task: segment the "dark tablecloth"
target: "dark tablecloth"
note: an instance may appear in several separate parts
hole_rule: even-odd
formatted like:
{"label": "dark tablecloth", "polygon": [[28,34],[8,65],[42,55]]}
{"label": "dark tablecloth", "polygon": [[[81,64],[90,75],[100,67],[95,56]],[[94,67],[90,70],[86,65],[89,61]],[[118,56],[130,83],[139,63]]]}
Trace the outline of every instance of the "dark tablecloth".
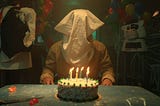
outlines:
{"label": "dark tablecloth", "polygon": [[1,88],[0,89],[0,101],[2,106],[29,106],[29,102],[34,98],[38,98],[38,101],[40,101],[33,106],[83,106],[81,105],[86,106],[160,106],[160,97],[148,91],[143,88],[135,86],[113,86],[109,87],[103,86],[99,86],[98,91],[99,97],[97,100],[86,102],[77,103],[75,102],[65,101],[61,100],[56,96],[57,92],[57,85],[41,85],[23,84],[16,84],[13,86],[16,86],[16,92],[11,93],[7,90],[13,85],[8,85]]}

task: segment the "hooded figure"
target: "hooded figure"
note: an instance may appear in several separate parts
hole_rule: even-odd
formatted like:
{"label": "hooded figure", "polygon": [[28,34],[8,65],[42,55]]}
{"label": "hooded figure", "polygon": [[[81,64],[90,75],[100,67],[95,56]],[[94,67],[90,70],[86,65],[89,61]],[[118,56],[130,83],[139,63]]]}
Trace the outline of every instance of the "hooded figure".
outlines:
{"label": "hooded figure", "polygon": [[71,11],[67,16],[66,15],[63,19],[55,28],[56,31],[63,33],[65,38],[63,42],[63,46],[62,50],[63,56],[64,56],[66,61],[70,64],[74,64],[78,66],[80,66],[84,65],[88,63],[92,57],[94,53],[94,50],[91,44],[87,39],[95,30],[104,24],[102,21],[101,21],[96,17],[89,11],[88,10],[78,9],[79,10],[75,10]]}
{"label": "hooded figure", "polygon": [[[56,81],[61,78],[66,78],[68,77],[69,69],[73,67],[84,67],[84,69],[83,76],[88,66],[91,70],[90,75],[91,78],[98,79],[99,81],[103,81],[105,79],[109,80],[111,83],[115,82],[114,77],[114,75],[112,65],[106,48],[103,44],[98,41],[96,41],[91,38],[92,33],[104,24],[104,23],[88,10],[82,9],[77,9],[72,11],[67,15],[55,26],[55,30],[63,34],[64,35],[63,40],[56,43],[52,45],[49,51],[46,59],[46,63],[43,71],[41,77],[41,82],[47,84],[52,84],[54,79],[54,82],[58,82]],[[73,77],[74,75],[76,73],[73,73]],[[105,84],[108,85],[110,84]]]}

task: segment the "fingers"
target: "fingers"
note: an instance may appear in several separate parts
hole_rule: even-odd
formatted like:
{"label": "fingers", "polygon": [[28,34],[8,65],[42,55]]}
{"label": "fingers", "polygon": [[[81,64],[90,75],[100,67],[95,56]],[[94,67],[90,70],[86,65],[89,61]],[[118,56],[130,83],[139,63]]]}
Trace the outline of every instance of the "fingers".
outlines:
{"label": "fingers", "polygon": [[49,85],[54,84],[53,79],[49,78],[45,78],[43,81],[44,84]]}
{"label": "fingers", "polygon": [[52,79],[50,83],[53,84],[54,84],[53,80]]}
{"label": "fingers", "polygon": [[50,85],[53,84],[53,81],[52,80],[44,82],[44,84]]}
{"label": "fingers", "polygon": [[48,86],[49,84],[50,86],[50,80],[49,80],[46,82]]}
{"label": "fingers", "polygon": [[112,82],[110,80],[106,79],[101,83],[101,85],[108,86],[112,86]]}

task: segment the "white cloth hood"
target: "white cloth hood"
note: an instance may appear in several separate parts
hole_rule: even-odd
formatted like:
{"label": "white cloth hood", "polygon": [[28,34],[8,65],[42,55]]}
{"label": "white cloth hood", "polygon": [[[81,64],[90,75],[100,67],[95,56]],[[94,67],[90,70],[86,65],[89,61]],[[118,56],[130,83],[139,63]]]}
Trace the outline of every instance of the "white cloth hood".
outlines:
{"label": "white cloth hood", "polygon": [[101,21],[94,15],[88,10],[82,9],[77,9],[72,11],[67,15],[65,16],[55,28],[55,30],[64,34],[63,45],[62,52],[65,59],[69,64],[73,64],[79,66],[86,65],[91,59],[94,53],[94,48],[93,48],[91,43],[87,40],[87,36],[88,37],[98,28],[104,24],[102,21]]}
{"label": "white cloth hood", "polygon": [[[88,10],[82,9],[75,9],[77,10],[73,10],[61,20],[59,24],[56,25],[55,30],[57,30],[57,31],[62,33],[66,35],[70,35],[74,33],[73,31],[75,30],[72,30],[77,28],[79,29],[83,29],[78,25],[81,24],[85,24],[83,25],[84,29],[84,34],[85,32],[87,37],[88,36],[90,35],[96,30],[104,24],[101,20],[100,20],[93,14]],[[77,21],[81,21],[81,23],[79,22]]]}

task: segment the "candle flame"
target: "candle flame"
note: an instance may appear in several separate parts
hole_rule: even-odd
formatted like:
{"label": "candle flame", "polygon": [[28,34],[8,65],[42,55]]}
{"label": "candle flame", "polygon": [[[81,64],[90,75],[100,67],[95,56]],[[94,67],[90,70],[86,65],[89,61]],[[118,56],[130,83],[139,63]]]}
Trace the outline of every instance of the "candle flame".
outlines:
{"label": "candle flame", "polygon": [[85,67],[81,67],[81,72],[84,68]]}
{"label": "candle flame", "polygon": [[78,74],[79,68],[79,67],[77,67],[76,71]]}
{"label": "candle flame", "polygon": [[90,67],[87,68],[87,74],[86,72],[87,76],[89,73]]}
{"label": "candle flame", "polygon": [[72,67],[69,72],[71,73],[74,69],[74,67]]}

